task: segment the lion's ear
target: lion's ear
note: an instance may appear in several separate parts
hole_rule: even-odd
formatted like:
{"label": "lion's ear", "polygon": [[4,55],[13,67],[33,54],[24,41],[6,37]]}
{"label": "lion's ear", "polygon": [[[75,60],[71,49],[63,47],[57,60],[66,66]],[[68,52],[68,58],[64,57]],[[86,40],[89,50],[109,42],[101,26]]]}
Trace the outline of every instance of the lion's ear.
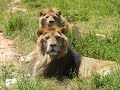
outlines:
{"label": "lion's ear", "polygon": [[43,16],[43,12],[40,12],[39,15],[42,16]]}
{"label": "lion's ear", "polygon": [[63,27],[60,29],[61,33],[66,34],[67,30],[65,27]]}
{"label": "lion's ear", "polygon": [[38,30],[37,33],[38,38],[40,35],[44,34],[43,30]]}
{"label": "lion's ear", "polygon": [[58,11],[58,15],[61,15],[61,11]]}
{"label": "lion's ear", "polygon": [[61,11],[57,11],[56,14],[58,16],[62,15],[61,14]]}
{"label": "lion's ear", "polygon": [[41,16],[45,16],[45,13],[44,12],[40,12],[39,15]]}

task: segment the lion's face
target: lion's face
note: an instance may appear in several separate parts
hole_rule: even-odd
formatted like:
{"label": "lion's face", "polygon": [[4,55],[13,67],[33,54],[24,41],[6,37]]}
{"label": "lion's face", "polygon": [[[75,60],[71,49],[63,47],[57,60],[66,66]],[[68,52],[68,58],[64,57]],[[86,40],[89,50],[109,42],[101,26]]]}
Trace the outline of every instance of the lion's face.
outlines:
{"label": "lion's face", "polygon": [[57,53],[60,52],[61,49],[60,48],[62,45],[63,38],[61,37],[59,33],[55,32],[57,33],[51,32],[49,33],[47,33],[44,37],[46,38],[44,38],[46,45],[46,54],[55,55],[59,54]]}
{"label": "lion's face", "polygon": [[41,25],[42,28],[50,27],[54,26],[58,26],[61,27],[62,25],[62,23],[61,12],[53,8],[51,8],[43,12],[40,12],[40,21],[39,21]]}
{"label": "lion's face", "polygon": [[39,31],[40,35],[38,38],[38,40],[37,44],[38,42],[41,48],[41,50],[43,54],[47,54],[51,56],[54,56],[62,54],[67,52],[68,45],[67,41],[68,43],[67,39],[61,32],[53,30],[48,30],[46,33],[46,30],[41,30]]}

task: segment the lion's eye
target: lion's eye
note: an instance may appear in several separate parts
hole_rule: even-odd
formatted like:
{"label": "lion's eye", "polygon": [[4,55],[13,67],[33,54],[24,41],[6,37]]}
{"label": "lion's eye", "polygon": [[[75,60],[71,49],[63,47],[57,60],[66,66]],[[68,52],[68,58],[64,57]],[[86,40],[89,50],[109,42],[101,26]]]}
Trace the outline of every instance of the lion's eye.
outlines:
{"label": "lion's eye", "polygon": [[56,14],[57,17],[61,16],[57,14]]}
{"label": "lion's eye", "polygon": [[47,36],[45,38],[46,40],[50,38],[51,37]]}
{"label": "lion's eye", "polygon": [[49,18],[49,16],[46,16],[46,18]]}
{"label": "lion's eye", "polygon": [[60,38],[60,36],[55,36],[55,37],[58,41]]}
{"label": "lion's eye", "polygon": [[53,16],[54,19],[58,17],[57,16]]}

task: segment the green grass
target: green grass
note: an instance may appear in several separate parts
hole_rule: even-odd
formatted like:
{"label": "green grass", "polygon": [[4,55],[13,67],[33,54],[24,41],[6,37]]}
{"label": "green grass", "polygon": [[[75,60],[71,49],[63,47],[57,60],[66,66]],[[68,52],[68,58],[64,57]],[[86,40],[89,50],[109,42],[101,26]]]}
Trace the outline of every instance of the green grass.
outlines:
{"label": "green grass", "polygon": [[[26,51],[29,51],[27,52],[31,51],[33,46],[35,46],[32,44],[35,44],[37,35],[36,36],[36,32],[38,29],[38,18],[36,12],[30,12],[32,13],[21,14],[23,13],[10,14],[9,18],[10,16],[10,18],[7,23],[9,24],[5,25],[6,29],[4,30],[7,37],[13,38],[17,38],[15,39],[19,42],[16,42],[16,46],[17,45],[24,49],[26,48]],[[25,43],[26,42],[28,43]],[[30,47],[27,47],[28,46]]]}
{"label": "green grass", "polygon": [[[16,75],[14,74],[11,75],[15,70],[13,66],[9,65],[7,65],[7,66],[3,68],[2,72],[3,72],[2,76],[0,72],[0,88],[3,90],[119,90],[120,86],[120,75],[119,71],[115,71],[111,72],[112,73],[105,76],[101,76],[97,74],[93,75],[90,79],[85,79],[73,77],[75,78],[71,80],[70,79],[66,79],[62,82],[58,81],[54,78],[49,79],[45,79],[41,77],[36,79],[36,82],[30,80],[29,76],[27,76],[26,71],[22,70],[22,71],[16,73]],[[14,78],[14,77],[18,78],[17,83],[8,88],[8,87],[5,86],[5,80],[9,78]],[[9,67],[9,71],[8,69]]]}
{"label": "green grass", "polygon": [[0,31],[4,31],[5,27],[6,22],[7,24],[7,20],[8,18],[7,13],[5,13],[5,9],[6,11],[10,5],[10,0],[0,0]]}
{"label": "green grass", "polygon": [[0,0],[0,13],[1,13],[6,9],[7,9],[10,4],[10,0]]}
{"label": "green grass", "polygon": [[109,60],[114,60],[119,62],[120,60],[120,50],[118,49],[120,46],[120,29],[118,30],[116,30],[111,37],[110,39],[110,37],[106,37],[106,39],[102,40],[98,40],[95,35],[94,33],[90,33],[92,34],[85,36],[87,37],[79,37],[79,38],[73,35],[68,35],[70,43],[73,47],[83,55],[85,56],[92,57],[100,59]]}
{"label": "green grass", "polygon": [[[119,5],[120,1],[118,0],[108,0],[110,1],[104,0],[93,0],[95,1],[91,0],[91,1],[84,0],[78,1],[80,0],[74,0],[74,2],[71,0],[64,0],[66,1],[62,0],[61,1],[57,0],[51,0],[51,2],[48,1],[50,0],[22,0],[22,3],[28,5],[26,6],[30,6],[32,8],[36,8],[34,9],[39,8],[54,7],[56,7],[63,11],[65,15],[66,14],[68,17],[67,13],[69,13],[75,20],[76,17],[75,16],[73,17],[73,16],[76,12],[77,20],[81,19],[79,18],[80,14],[81,16],[85,16],[85,14],[89,14],[88,15],[90,14],[90,16],[95,15],[101,16],[102,14],[102,16],[111,15],[109,16],[113,15],[117,15],[120,14],[118,7],[119,9]],[[66,10],[70,9],[69,10],[69,11]]]}
{"label": "green grass", "polygon": [[[25,51],[24,54],[27,54],[32,51],[35,46],[36,38],[36,33],[38,29],[38,23],[39,11],[44,8],[55,7],[62,11],[63,16],[65,16],[68,20],[68,21],[76,23],[78,27],[82,30],[86,32],[90,32],[90,34],[85,37],[77,37],[73,35],[69,34],[66,36],[69,38],[69,42],[71,46],[82,54],[82,55],[94,58],[107,60],[111,60],[120,62],[120,0],[67,0],[21,0],[20,6],[27,7],[29,11],[25,13],[16,12],[18,13],[7,13],[6,11],[10,4],[10,0],[0,0],[0,13],[1,11],[0,18],[0,29],[2,29],[7,37],[12,38],[16,40],[15,44],[21,48]],[[49,79],[39,78],[36,83],[30,81],[29,77],[25,76],[25,72],[24,70],[19,72],[19,74],[11,76],[11,72],[15,71],[13,67],[11,66],[6,68],[4,68],[4,71],[0,73],[0,89],[3,90],[119,90],[120,86],[120,73],[118,72],[114,72],[107,76],[103,76],[102,78],[98,75],[93,76],[92,78],[88,80],[79,78],[75,78],[71,80],[65,80],[64,82],[60,83],[54,79]],[[9,89],[5,87],[5,83],[4,83],[7,78],[12,78],[15,77],[20,77],[17,84]],[[97,40],[94,33],[99,33],[104,34],[106,35],[106,39],[102,40]]]}

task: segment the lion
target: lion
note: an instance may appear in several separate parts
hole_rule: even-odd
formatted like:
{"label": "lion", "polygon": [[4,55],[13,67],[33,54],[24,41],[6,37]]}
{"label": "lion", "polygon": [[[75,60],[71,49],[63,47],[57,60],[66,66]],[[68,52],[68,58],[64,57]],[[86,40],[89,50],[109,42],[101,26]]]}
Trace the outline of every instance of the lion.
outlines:
{"label": "lion", "polygon": [[61,78],[66,77],[70,78],[74,76],[78,76],[86,78],[91,76],[94,73],[100,73],[101,75],[105,75],[111,71],[114,68],[118,65],[117,62],[113,61],[109,61],[101,60],[96,59],[82,56],[76,51],[75,51],[69,46],[68,39],[64,34],[64,30],[60,28],[49,30],[43,29],[38,32],[39,33],[38,35],[37,44],[35,49],[32,53],[31,59],[29,65],[29,70],[33,78],[34,77],[38,75],[42,75],[45,77],[54,77]]}
{"label": "lion", "polygon": [[[73,35],[80,36],[84,37],[88,35],[89,33],[82,30],[77,26],[75,24],[68,22],[68,20],[64,17],[63,16],[60,10],[59,10],[55,8],[48,8],[46,9],[42,9],[44,10],[40,12],[39,17],[39,28],[44,29],[46,28],[47,30],[49,28],[50,29],[56,26],[57,27],[61,28],[62,27],[66,28],[66,30],[65,28],[66,32],[72,33]],[[102,40],[106,38],[105,35],[97,34],[96,35],[97,40]]]}
{"label": "lion", "polygon": [[62,16],[61,11],[57,10],[59,9],[53,8],[47,8],[49,9],[44,9],[44,10],[40,12],[39,23],[39,28],[43,28],[41,29],[47,28],[51,28],[55,26],[59,27],[63,27],[66,28],[66,32],[74,33],[77,34],[81,32],[79,28],[75,25],[69,22],[68,22],[66,18]]}

